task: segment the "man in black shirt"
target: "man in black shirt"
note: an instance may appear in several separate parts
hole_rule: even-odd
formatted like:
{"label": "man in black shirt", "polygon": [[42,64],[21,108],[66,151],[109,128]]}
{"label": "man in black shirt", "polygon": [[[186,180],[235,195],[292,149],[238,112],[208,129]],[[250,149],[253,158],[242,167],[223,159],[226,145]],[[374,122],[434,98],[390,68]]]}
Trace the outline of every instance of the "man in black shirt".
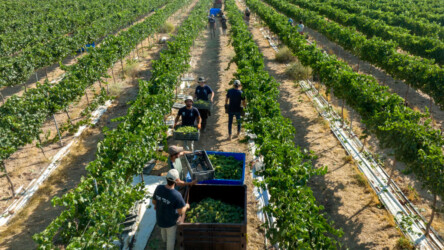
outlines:
{"label": "man in black shirt", "polygon": [[161,233],[163,241],[167,243],[167,250],[173,250],[175,245],[176,231],[177,227],[176,225],[179,215],[184,214],[189,207],[189,204],[186,204],[183,198],[179,192],[175,188],[176,180],[179,179],[179,174],[176,169],[172,169],[168,171],[166,178],[167,180],[167,185],[161,185],[157,186],[155,190],[153,195],[152,202],[156,211],[156,218],[158,226],[161,228]]}
{"label": "man in black shirt", "polygon": [[231,140],[232,136],[232,125],[234,117],[235,116],[236,116],[236,120],[238,124],[237,131],[237,135],[235,136],[239,136],[241,129],[241,119],[240,119],[243,108],[242,106],[245,106],[245,97],[243,96],[243,92],[240,90],[241,84],[239,80],[235,80],[234,83],[234,88],[231,89],[227,92],[225,104],[226,106],[229,102],[228,109],[229,118],[228,127],[228,131],[229,135],[228,139]]}
{"label": "man in black shirt", "polygon": [[[214,93],[211,88],[207,84],[206,86],[206,81],[204,77],[199,77],[198,81],[199,85],[196,89],[195,92],[195,96],[197,100],[209,101],[213,102],[214,97]],[[199,112],[202,120],[201,122],[202,128],[201,132],[205,132],[208,115],[209,116],[211,115],[210,110],[206,109],[198,109]],[[207,96],[211,95],[211,97],[210,98]]]}
{"label": "man in black shirt", "polygon": [[185,101],[186,106],[182,108],[180,108],[176,117],[174,127],[175,128],[178,124],[179,119],[181,116],[182,120],[182,126],[195,126],[196,119],[197,121],[197,128],[200,129],[201,127],[201,117],[199,112],[197,108],[193,107],[193,97],[188,95]]}

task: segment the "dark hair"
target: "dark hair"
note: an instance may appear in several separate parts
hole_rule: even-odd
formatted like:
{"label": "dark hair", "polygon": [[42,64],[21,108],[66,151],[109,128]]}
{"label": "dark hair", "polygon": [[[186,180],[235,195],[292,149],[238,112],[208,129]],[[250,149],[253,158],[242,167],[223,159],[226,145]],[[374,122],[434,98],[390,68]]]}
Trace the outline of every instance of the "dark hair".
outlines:
{"label": "dark hair", "polygon": [[300,20],[299,23],[302,23],[304,21]]}
{"label": "dark hair", "polygon": [[172,180],[167,179],[167,185],[169,186],[173,186],[171,185],[175,184],[175,181],[170,181]]}

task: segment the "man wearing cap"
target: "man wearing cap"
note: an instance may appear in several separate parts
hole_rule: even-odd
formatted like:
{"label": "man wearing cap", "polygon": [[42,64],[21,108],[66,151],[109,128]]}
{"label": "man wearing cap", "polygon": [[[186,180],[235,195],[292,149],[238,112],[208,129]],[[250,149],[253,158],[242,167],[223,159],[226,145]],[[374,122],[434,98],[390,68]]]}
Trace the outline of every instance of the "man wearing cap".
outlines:
{"label": "man wearing cap", "polygon": [[237,131],[237,135],[235,136],[239,136],[241,129],[241,121],[240,119],[243,108],[243,106],[246,106],[245,99],[244,95],[243,97],[243,92],[240,90],[241,84],[239,80],[235,80],[234,83],[234,88],[228,90],[226,97],[225,105],[228,106],[229,121],[228,122],[228,132],[229,134],[228,139],[231,140],[232,136],[232,125],[234,118],[234,116],[236,116],[236,120],[238,124]]}
{"label": "man wearing cap", "polygon": [[178,124],[179,119],[181,116],[182,120],[182,126],[194,126],[197,119],[197,128],[201,130],[201,117],[199,112],[197,108],[193,107],[193,97],[191,96],[187,96],[185,100],[185,104],[186,106],[179,109],[178,113],[175,120],[174,129]]}
{"label": "man wearing cap", "polygon": [[189,207],[189,204],[186,204],[182,196],[175,188],[176,181],[179,177],[179,173],[176,169],[172,169],[168,171],[166,178],[167,180],[167,185],[158,185],[155,190],[153,195],[152,202],[156,211],[156,218],[158,226],[161,228],[161,232],[162,240],[167,244],[167,250],[173,250],[175,246],[175,242],[177,225],[176,225],[179,215],[184,214]]}
{"label": "man wearing cap", "polygon": [[180,187],[190,186],[196,184],[196,180],[190,183],[184,182],[185,177],[185,173],[183,170],[182,163],[180,159],[180,156],[191,153],[193,152],[188,151],[184,151],[183,147],[173,146],[169,146],[168,151],[169,155],[168,164],[169,165],[171,169],[175,169],[178,171],[179,175],[177,179],[175,180],[176,182],[176,190],[180,190]]}
{"label": "man wearing cap", "polygon": [[[206,84],[206,79],[203,77],[199,77],[198,79],[199,87],[198,85],[195,91],[195,96],[197,100],[201,100],[214,102],[213,101],[214,97],[214,93],[211,88],[207,85]],[[209,109],[198,109],[202,119],[201,125],[202,127],[202,132],[205,132],[207,119],[211,114]],[[208,95],[210,95],[211,93],[211,97],[209,99]]]}

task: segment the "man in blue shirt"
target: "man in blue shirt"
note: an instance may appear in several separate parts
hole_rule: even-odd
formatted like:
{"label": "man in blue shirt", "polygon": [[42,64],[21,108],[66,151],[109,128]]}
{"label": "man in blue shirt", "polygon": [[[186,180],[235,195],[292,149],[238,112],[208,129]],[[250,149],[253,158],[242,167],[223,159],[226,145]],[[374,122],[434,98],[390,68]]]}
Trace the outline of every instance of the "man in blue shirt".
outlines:
{"label": "man in blue shirt", "polygon": [[197,121],[197,128],[201,130],[201,117],[199,112],[197,108],[193,107],[193,97],[191,96],[187,96],[185,100],[186,107],[180,108],[176,117],[175,121],[174,128],[178,125],[179,118],[182,118],[182,126],[195,126],[196,119]]}
{"label": "man in blue shirt", "polygon": [[179,178],[179,172],[175,169],[170,169],[166,177],[167,181],[167,185],[161,185],[157,186],[155,190],[153,195],[152,202],[156,211],[156,218],[158,226],[161,228],[161,233],[163,241],[166,242],[167,250],[174,250],[175,245],[176,231],[177,227],[176,223],[180,215],[184,214],[189,207],[189,204],[186,204],[183,198],[179,192],[174,189],[176,180]]}
{"label": "man in blue shirt", "polygon": [[246,106],[245,99],[244,95],[243,97],[243,92],[240,90],[241,84],[239,80],[235,80],[234,83],[234,88],[230,89],[227,93],[226,98],[225,105],[228,105],[228,112],[229,116],[228,127],[228,132],[229,134],[228,139],[231,140],[232,136],[232,125],[234,117],[235,116],[236,116],[236,120],[238,124],[237,131],[237,135],[235,136],[239,136],[241,129],[241,119],[240,119],[243,108],[243,106]]}
{"label": "man in blue shirt", "polygon": [[[198,81],[199,85],[196,89],[195,92],[195,96],[197,100],[201,100],[214,102],[213,101],[214,97],[214,93],[211,88],[207,85],[206,86],[206,81],[204,77],[199,77]],[[198,109],[202,119],[201,125],[202,127],[202,132],[205,132],[208,115],[209,116],[211,115],[210,110],[206,109]],[[211,97],[209,99],[208,95],[210,95],[211,93]]]}

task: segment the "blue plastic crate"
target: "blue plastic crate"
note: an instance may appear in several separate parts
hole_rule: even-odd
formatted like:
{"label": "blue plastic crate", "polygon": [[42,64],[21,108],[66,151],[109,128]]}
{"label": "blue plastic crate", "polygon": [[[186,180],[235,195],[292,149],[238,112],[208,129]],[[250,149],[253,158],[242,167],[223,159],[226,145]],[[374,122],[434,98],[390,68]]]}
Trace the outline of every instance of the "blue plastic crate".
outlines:
{"label": "blue plastic crate", "polygon": [[[234,180],[230,179],[216,179],[201,181],[197,183],[201,184],[208,184],[229,185],[243,185],[244,183],[245,175],[246,155],[245,153],[224,152],[214,151],[207,151],[205,152],[209,155],[221,155],[229,157],[231,156],[238,160],[242,161],[243,163],[242,175],[241,179]],[[188,172],[186,179],[187,182],[192,182],[191,177]]]}
{"label": "blue plastic crate", "polygon": [[210,11],[210,15],[212,15],[217,16],[221,11],[221,9],[219,8],[211,8]]}

